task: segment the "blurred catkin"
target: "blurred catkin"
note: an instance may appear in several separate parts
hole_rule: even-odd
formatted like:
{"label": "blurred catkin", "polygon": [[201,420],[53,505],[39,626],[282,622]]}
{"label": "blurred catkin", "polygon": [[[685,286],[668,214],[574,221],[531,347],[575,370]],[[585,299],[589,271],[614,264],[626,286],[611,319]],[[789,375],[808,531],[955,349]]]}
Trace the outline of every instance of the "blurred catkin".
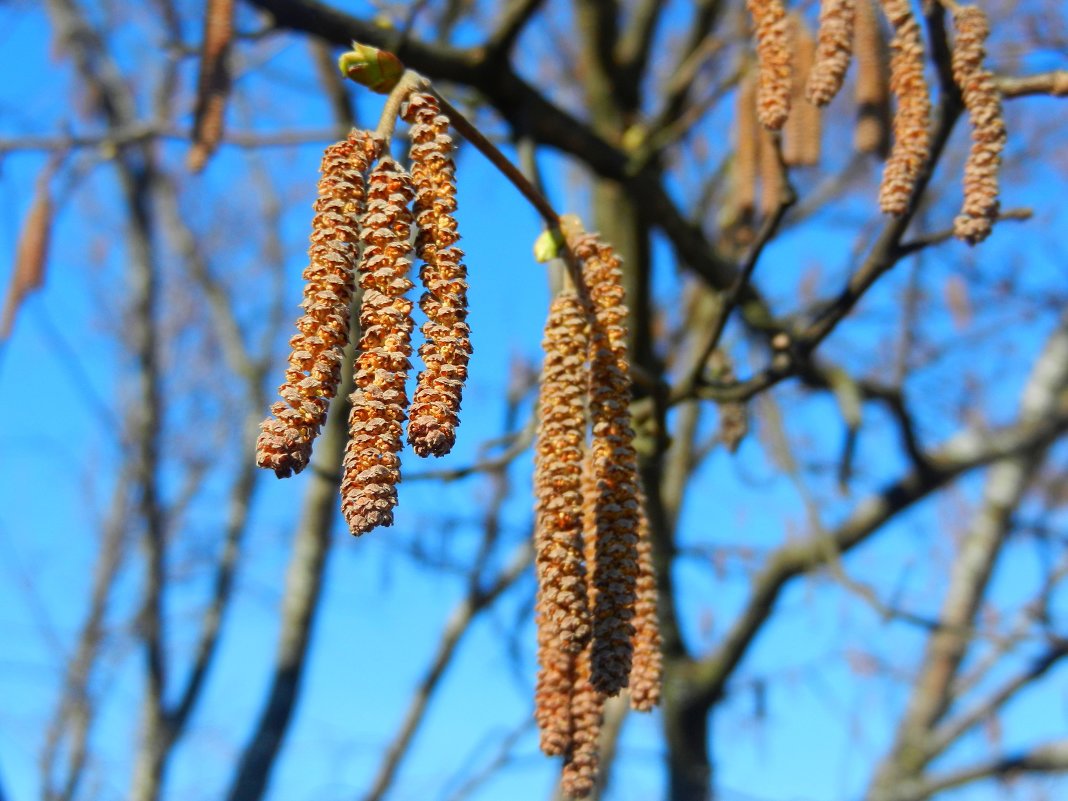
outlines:
{"label": "blurred catkin", "polygon": [[897,100],[897,106],[893,121],[894,139],[890,155],[885,165],[880,190],[880,206],[884,213],[899,215],[906,213],[917,179],[929,156],[930,150],[929,122],[931,106],[929,89],[924,76],[924,51],[920,27],[908,0],[882,0],[882,7],[894,30],[894,36],[891,42],[891,62],[890,87]]}
{"label": "blurred catkin", "polygon": [[590,617],[587,602],[585,573],[582,562],[582,464],[586,436],[588,372],[587,368],[588,320],[582,302],[574,292],[567,291],[553,300],[546,324],[543,345],[545,354],[540,389],[535,470],[536,519],[535,540],[540,612],[539,625],[547,629],[559,648],[570,653],[577,653],[590,637]]}
{"label": "blurred catkin", "polygon": [[418,229],[416,248],[423,265],[419,274],[426,290],[419,303],[428,318],[421,329],[425,341],[418,352],[426,368],[419,374],[409,415],[408,440],[417,454],[441,456],[449,452],[455,441],[462,390],[466,377],[471,349],[467,316],[467,282],[462,250],[454,246],[457,241],[455,168],[452,156],[453,143],[448,131],[448,118],[441,114],[437,100],[429,93],[416,92],[409,97],[403,110],[403,118],[411,124],[411,172],[415,189],[414,212]]}
{"label": "blurred catkin", "polygon": [[786,177],[782,161],[779,152],[779,143],[775,134],[762,128],[759,132],[758,147],[758,153],[761,182],[761,211],[764,216],[769,216],[777,211],[782,202],[786,184]]}
{"label": "blurred catkin", "polygon": [[960,215],[954,220],[954,232],[957,237],[973,245],[984,240],[990,233],[998,214],[998,176],[1006,135],[1000,95],[991,72],[984,68],[985,43],[990,31],[986,15],[979,7],[965,6],[955,11],[953,16],[956,36],[952,57],[952,71],[970,118],[972,142],[964,173],[964,202]]}
{"label": "blurred catkin", "polygon": [[791,79],[791,57],[785,9],[781,0],[745,0],[754,23],[758,60],[757,115],[762,125],[770,130],[780,130],[786,120],[790,109]]}
{"label": "blurred catkin", "polygon": [[809,101],[817,106],[826,106],[839,91],[843,83],[852,54],[855,11],[855,0],[821,0],[818,36],[818,46],[811,70],[807,77],[806,96]]}
{"label": "blurred catkin", "polygon": [[874,154],[884,157],[888,151],[890,110],[889,105],[889,73],[885,48],[874,6],[875,0],[857,0],[854,50],[857,63],[857,75],[855,89],[855,97],[857,105],[857,121],[854,136],[854,145],[857,152],[864,154]]}
{"label": "blurred catkin", "polygon": [[200,57],[196,103],[192,136],[192,146],[187,158],[187,163],[191,171],[200,172],[221,141],[226,100],[230,90],[231,80],[230,68],[228,60],[233,31],[234,0],[209,0],[205,12],[203,40]]}
{"label": "blurred catkin", "polygon": [[737,99],[735,132],[736,138],[736,152],[733,176],[734,205],[737,220],[743,223],[750,223],[755,211],[758,167],[758,154],[760,130],[756,114],[756,82],[753,72],[749,71],[742,79],[738,90]]}
{"label": "blurred catkin", "polygon": [[563,227],[568,246],[581,263],[584,283],[589,290],[593,311],[590,339],[590,415],[592,426],[593,479],[596,488],[595,519],[596,554],[592,565],[588,565],[596,592],[593,607],[592,684],[605,695],[614,695],[627,685],[632,662],[632,633],[637,574],[637,544],[640,515],[637,463],[629,412],[631,389],[627,348],[627,315],[619,259],[597,236],[583,232],[577,220],[565,218]]}
{"label": "blurred catkin", "polygon": [[658,620],[658,594],[649,525],[644,509],[645,505],[643,496],[641,502],[642,512],[639,523],[638,538],[638,569],[633,641],[634,653],[629,683],[631,707],[638,711],[650,711],[659,704],[662,672],[661,639]]}
{"label": "blurred catkin", "polygon": [[54,207],[49,184],[55,166],[49,164],[37,179],[34,196],[19,236],[13,265],[0,322],[0,340],[5,340],[10,335],[17,312],[27,295],[43,284],[54,217]]}
{"label": "blurred catkin", "polygon": [[791,112],[783,128],[782,136],[783,156],[784,163],[791,166],[815,166],[819,163],[821,138],[821,110],[805,99],[805,85],[816,55],[816,43],[802,17],[798,14],[791,14],[788,20],[791,48],[793,55],[792,69]]}
{"label": "blurred catkin", "polygon": [[408,403],[405,385],[410,364],[413,303],[404,296],[414,286],[407,276],[411,261],[411,213],[408,207],[414,194],[409,175],[391,158],[383,158],[369,177],[367,208],[361,222],[360,238],[363,246],[360,264],[360,286],[364,289],[360,315],[361,332],[349,424],[350,438],[344,459],[341,487],[343,513],[353,535],[359,535],[378,527],[391,525],[397,500],[402,429]]}
{"label": "blurred catkin", "polygon": [[278,390],[282,400],[272,405],[272,416],[263,421],[257,444],[257,464],[283,477],[302,471],[310,458],[313,441],[326,417],[328,406],[336,391],[342,367],[343,350],[348,343],[359,233],[358,222],[365,205],[364,172],[377,155],[379,144],[367,131],[353,131],[346,140],[328,147],[323,157],[312,228],[309,264],[302,275],[306,281],[302,306],[305,313],[297,322],[298,333],[290,339],[291,352],[284,382]]}

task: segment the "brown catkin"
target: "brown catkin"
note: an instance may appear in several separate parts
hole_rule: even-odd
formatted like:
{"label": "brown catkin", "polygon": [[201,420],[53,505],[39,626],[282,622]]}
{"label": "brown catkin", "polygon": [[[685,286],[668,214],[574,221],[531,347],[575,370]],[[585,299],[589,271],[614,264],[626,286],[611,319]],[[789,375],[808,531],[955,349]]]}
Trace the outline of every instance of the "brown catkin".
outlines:
{"label": "brown catkin", "polygon": [[592,424],[592,453],[596,498],[595,521],[596,554],[592,565],[588,565],[597,594],[593,604],[592,684],[605,695],[613,696],[627,685],[632,661],[633,618],[637,575],[637,543],[640,514],[637,463],[629,412],[631,389],[627,348],[627,315],[619,259],[597,236],[584,233],[575,218],[565,218],[563,227],[568,246],[581,262],[584,282],[590,293],[593,312],[590,340],[590,416]]}
{"label": "brown catkin", "polygon": [[634,654],[629,683],[631,707],[638,711],[649,712],[659,703],[662,671],[661,641],[658,618],[658,594],[649,523],[644,510],[645,504],[642,496],[641,501],[642,512],[639,522],[637,551],[638,555],[638,568],[633,640]]}
{"label": "brown catkin", "polygon": [[284,382],[278,390],[282,400],[272,405],[272,416],[263,421],[257,444],[257,464],[283,477],[302,471],[310,459],[313,441],[325,420],[328,406],[336,391],[349,334],[358,238],[358,221],[365,204],[364,172],[377,155],[379,144],[367,131],[353,131],[346,140],[328,147],[323,157],[312,229],[308,266],[303,273],[305,284],[303,306],[305,313],[297,322],[298,333],[290,339],[291,352]]}
{"label": "brown catkin", "polygon": [[875,0],[857,0],[854,50],[857,62],[857,75],[855,89],[857,108],[857,120],[854,135],[854,147],[858,153],[885,156],[888,150],[890,117],[887,55],[874,5]]}
{"label": "brown catkin", "polygon": [[931,106],[929,89],[924,76],[924,51],[920,28],[909,0],[882,0],[882,7],[894,30],[894,36],[891,42],[891,63],[890,88],[897,100],[897,108],[893,120],[894,139],[890,155],[884,167],[880,192],[880,206],[884,213],[899,215],[906,213],[918,177],[929,156],[930,148],[929,122]]}
{"label": "brown catkin", "polygon": [[231,83],[229,52],[233,34],[234,0],[209,0],[205,13],[204,33],[199,68],[197,95],[192,136],[192,147],[187,158],[188,167],[194,172],[200,172],[216,149],[222,137],[225,104]]}
{"label": "brown catkin", "polygon": [[762,128],[759,133],[758,155],[761,180],[761,211],[764,216],[769,216],[777,211],[782,202],[784,192],[786,185],[786,178],[779,152],[779,144],[775,134]]}
{"label": "brown catkin", "polygon": [[454,246],[459,239],[455,217],[456,205],[455,167],[452,156],[453,143],[448,131],[448,118],[441,114],[435,97],[418,91],[409,97],[403,109],[403,118],[411,124],[411,169],[415,191],[414,210],[418,231],[416,244],[418,256],[424,262],[419,275],[426,290],[419,303],[428,318],[422,328],[425,342],[418,352],[426,368],[419,374],[409,416],[408,440],[417,454],[441,456],[449,452],[455,441],[463,385],[466,379],[471,348],[467,315],[467,282],[462,250]]}
{"label": "brown catkin", "polygon": [[786,120],[790,109],[791,79],[791,55],[789,46],[786,13],[781,0],[745,0],[754,23],[758,61],[757,114],[762,125],[770,130],[780,130]]}
{"label": "brown catkin", "polygon": [[363,248],[360,264],[360,285],[363,291],[360,319],[362,333],[357,360],[349,424],[350,438],[344,459],[341,489],[343,514],[353,535],[359,535],[378,527],[392,525],[397,498],[402,428],[407,408],[406,381],[410,364],[413,303],[404,296],[414,286],[407,276],[411,260],[411,213],[408,207],[414,195],[409,175],[391,158],[383,158],[369,177],[367,209],[361,221],[360,236]]}
{"label": "brown catkin", "polygon": [[569,751],[565,755],[560,786],[568,798],[588,798],[597,783],[599,768],[599,739],[603,722],[605,696],[593,685],[592,649],[586,648],[577,656],[573,689],[570,700],[571,740]]}
{"label": "brown catkin", "polygon": [[855,0],[822,0],[820,8],[818,44],[812,68],[807,78],[805,94],[810,103],[824,107],[833,99],[842,86],[852,55],[855,12]]}
{"label": "brown catkin", "polygon": [[589,637],[590,629],[581,543],[583,521],[581,475],[586,432],[587,359],[588,321],[582,302],[574,292],[566,292],[553,299],[546,325],[543,346],[545,353],[540,390],[535,470],[536,517],[535,540],[541,614],[539,625],[547,628],[559,647],[570,653],[579,652]]}
{"label": "brown catkin", "polygon": [[964,171],[964,201],[961,213],[954,221],[954,232],[957,237],[973,245],[984,240],[990,233],[998,214],[998,175],[1006,134],[1000,94],[990,71],[984,68],[985,43],[990,31],[986,14],[978,7],[966,5],[953,13],[956,36],[952,57],[953,76],[959,88],[970,119],[972,144]]}
{"label": "brown catkin", "polygon": [[758,165],[758,153],[760,130],[756,114],[756,85],[754,74],[750,71],[743,77],[738,90],[735,127],[736,143],[735,167],[733,177],[734,205],[738,220],[743,223],[750,223],[755,209]]}
{"label": "brown catkin", "polygon": [[19,236],[14,262],[5,299],[3,311],[0,315],[0,340],[5,340],[10,334],[19,308],[28,295],[43,284],[54,217],[54,205],[49,187],[54,165],[48,165],[38,178],[33,199]]}
{"label": "brown catkin", "polygon": [[571,750],[571,695],[574,687],[577,656],[562,649],[558,637],[554,636],[551,626],[543,625],[545,614],[542,595],[539,590],[535,611],[537,630],[537,649],[538,670],[535,691],[535,720],[539,730],[540,748],[548,756],[566,755]]}
{"label": "brown catkin", "polygon": [[819,108],[804,99],[806,79],[810,72],[816,53],[816,43],[802,17],[798,14],[791,14],[789,18],[789,28],[791,47],[793,53],[791,103],[792,111],[783,128],[782,136],[783,158],[785,164],[791,166],[815,166],[819,163],[821,138],[821,113]]}

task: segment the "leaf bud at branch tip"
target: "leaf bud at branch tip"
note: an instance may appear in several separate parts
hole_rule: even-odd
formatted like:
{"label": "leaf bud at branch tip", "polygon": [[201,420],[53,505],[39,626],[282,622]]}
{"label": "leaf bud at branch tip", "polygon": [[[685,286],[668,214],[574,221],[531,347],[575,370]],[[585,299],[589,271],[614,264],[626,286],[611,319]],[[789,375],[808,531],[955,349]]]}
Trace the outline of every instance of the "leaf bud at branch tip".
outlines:
{"label": "leaf bud at branch tip", "polygon": [[338,65],[341,72],[345,77],[378,93],[389,94],[399,82],[405,71],[404,65],[393,53],[353,41],[353,49],[342,54],[339,58]]}

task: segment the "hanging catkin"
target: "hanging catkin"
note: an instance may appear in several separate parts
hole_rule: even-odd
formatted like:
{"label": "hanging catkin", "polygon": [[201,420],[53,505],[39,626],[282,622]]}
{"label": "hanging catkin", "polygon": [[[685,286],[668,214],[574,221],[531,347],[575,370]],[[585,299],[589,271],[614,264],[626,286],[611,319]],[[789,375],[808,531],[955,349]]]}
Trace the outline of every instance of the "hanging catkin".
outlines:
{"label": "hanging catkin", "polygon": [[1006,133],[999,92],[990,71],[984,68],[985,42],[989,34],[989,23],[984,12],[976,6],[965,6],[953,13],[956,36],[952,57],[953,77],[961,91],[971,124],[972,145],[964,171],[964,202],[960,215],[954,220],[954,232],[957,237],[973,245],[984,240],[990,233],[998,212],[998,175]]}
{"label": "hanging catkin", "polygon": [[758,153],[760,130],[756,114],[756,84],[753,72],[749,70],[742,79],[738,90],[737,99],[735,132],[736,140],[736,152],[733,176],[734,205],[738,221],[746,223],[751,221],[755,209],[758,165]]}
{"label": "hanging catkin", "polygon": [[645,504],[642,496],[641,501],[642,514],[639,522],[638,541],[638,569],[633,641],[634,653],[629,683],[631,707],[638,711],[649,711],[659,703],[662,671],[661,640],[658,619],[658,594],[649,523],[644,510]]}
{"label": "hanging catkin", "polygon": [[818,36],[818,45],[813,66],[807,78],[806,97],[815,106],[826,106],[840,90],[848,68],[852,52],[855,12],[855,0],[821,0]]}
{"label": "hanging catkin", "polygon": [[758,154],[761,182],[761,212],[766,217],[776,212],[781,204],[786,184],[786,178],[782,162],[779,153],[779,145],[775,134],[762,128],[759,132],[758,147]]}
{"label": "hanging catkin", "polygon": [[335,394],[342,367],[343,350],[348,343],[358,236],[358,220],[363,211],[365,192],[363,173],[376,156],[380,144],[366,131],[353,131],[346,140],[329,147],[324,154],[312,227],[309,266],[305,269],[304,314],[297,322],[298,333],[290,339],[291,352],[285,381],[278,390],[282,400],[272,405],[272,416],[263,421],[257,444],[257,464],[283,477],[300,472],[309,462],[313,441],[325,420],[329,403]]}
{"label": "hanging catkin", "polygon": [[619,261],[610,248],[593,235],[584,233],[576,219],[565,218],[563,227],[568,246],[581,262],[584,282],[590,293],[594,316],[590,337],[590,413],[593,435],[592,444],[593,472],[596,489],[596,556],[591,567],[596,596],[593,607],[592,684],[607,696],[615,695],[627,685],[632,661],[632,628],[637,572],[637,542],[640,511],[638,493],[637,462],[629,411],[631,389],[627,343],[626,308]]}
{"label": "hanging catkin", "polygon": [[361,334],[349,420],[350,439],[344,456],[341,489],[343,513],[353,535],[360,535],[376,527],[392,525],[397,498],[402,428],[407,404],[405,385],[410,364],[413,303],[404,296],[414,286],[407,276],[410,265],[410,242],[411,214],[408,206],[414,194],[408,174],[391,158],[383,158],[369,177],[367,209],[361,221],[360,236],[363,248],[360,264],[360,285],[364,292],[360,314]]}
{"label": "hanging catkin", "polygon": [[234,0],[209,0],[205,12],[204,32],[199,67],[197,95],[192,136],[192,147],[186,160],[191,171],[200,172],[216,149],[222,137],[225,104],[231,85],[229,54],[233,31]]}
{"label": "hanging catkin", "polygon": [[891,42],[891,64],[890,87],[897,100],[897,107],[894,117],[894,139],[890,155],[885,165],[880,190],[880,205],[884,213],[901,215],[906,212],[918,177],[929,156],[930,146],[929,118],[930,114],[930,94],[924,75],[924,49],[919,25],[913,13],[909,0],[882,0],[883,9],[894,30],[894,36]]}
{"label": "hanging catkin", "polygon": [[855,95],[857,106],[857,119],[854,137],[854,145],[857,152],[864,154],[886,155],[889,143],[889,76],[885,48],[874,6],[875,0],[856,0],[855,53],[857,64]]}
{"label": "hanging catkin", "polygon": [[816,53],[816,43],[802,17],[798,14],[791,14],[788,19],[791,47],[793,55],[792,69],[791,112],[783,128],[782,136],[783,158],[785,164],[791,166],[815,166],[819,163],[821,138],[821,110],[806,100],[804,96],[806,79],[810,72]]}
{"label": "hanging catkin", "polygon": [[466,378],[471,349],[467,316],[467,282],[462,250],[454,246],[457,241],[455,168],[452,156],[453,143],[448,131],[448,119],[440,113],[438,101],[429,93],[417,92],[409,97],[403,109],[403,118],[411,124],[411,171],[415,189],[414,212],[418,228],[416,246],[418,255],[423,262],[419,276],[426,290],[419,303],[428,318],[421,329],[425,341],[418,352],[426,368],[419,375],[409,415],[408,440],[417,454],[441,456],[449,452],[455,441],[462,390]]}
{"label": "hanging catkin", "polygon": [[570,653],[577,653],[589,638],[590,629],[581,543],[582,529],[582,464],[586,436],[588,372],[587,368],[588,320],[582,303],[574,292],[565,292],[553,300],[546,325],[543,343],[545,354],[540,390],[535,467],[536,519],[535,534],[536,560],[540,595],[540,625],[547,628],[559,647]]}
{"label": "hanging catkin", "polygon": [[758,118],[763,126],[770,130],[780,130],[786,120],[790,109],[791,77],[791,56],[788,38],[786,13],[781,0],[745,0],[754,23],[758,60],[757,111]]}
{"label": "hanging catkin", "polygon": [[551,627],[542,624],[545,614],[543,607],[543,594],[539,591],[536,603],[535,613],[537,628],[537,652],[538,670],[535,691],[535,720],[539,730],[540,748],[548,756],[564,755],[571,750],[571,696],[575,681],[576,655],[561,648],[559,638],[553,635]]}
{"label": "hanging catkin", "polygon": [[569,798],[585,798],[590,795],[597,782],[599,767],[599,738],[602,726],[605,697],[592,683],[592,649],[586,648],[577,657],[574,686],[570,700],[571,740],[569,751],[565,755],[560,786]]}

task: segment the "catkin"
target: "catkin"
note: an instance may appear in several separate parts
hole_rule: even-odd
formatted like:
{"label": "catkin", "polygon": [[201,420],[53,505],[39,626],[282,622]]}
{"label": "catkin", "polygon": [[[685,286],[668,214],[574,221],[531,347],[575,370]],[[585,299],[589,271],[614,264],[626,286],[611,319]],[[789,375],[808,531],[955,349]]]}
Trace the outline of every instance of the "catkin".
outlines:
{"label": "catkin", "polygon": [[659,703],[662,671],[661,640],[658,619],[658,594],[650,531],[643,497],[641,501],[642,512],[639,522],[637,551],[638,565],[633,643],[634,653],[629,683],[631,707],[638,711],[649,711]]}
{"label": "catkin", "polygon": [[419,303],[428,318],[421,330],[425,341],[418,352],[426,368],[419,374],[409,415],[408,440],[417,454],[441,456],[449,452],[455,441],[462,390],[466,378],[471,349],[468,326],[466,269],[457,243],[455,166],[452,157],[453,142],[448,132],[448,118],[441,114],[436,98],[427,93],[417,92],[409,97],[403,110],[403,118],[411,123],[411,170],[415,190],[414,211],[418,229],[416,248],[423,265],[419,275],[426,290]]}
{"label": "catkin", "polygon": [[627,685],[632,662],[633,617],[637,574],[637,543],[640,514],[637,467],[629,409],[631,387],[627,349],[627,315],[619,261],[611,249],[594,235],[584,233],[576,220],[565,221],[564,232],[569,247],[582,264],[583,280],[590,293],[593,311],[590,340],[590,414],[593,435],[592,444],[593,473],[596,490],[595,526],[596,552],[593,564],[588,566],[596,592],[593,605],[592,684],[605,695],[613,696]]}
{"label": "catkin", "polygon": [[411,214],[408,206],[414,194],[408,174],[391,158],[383,158],[369,177],[367,209],[361,221],[360,236],[363,248],[360,264],[360,282],[363,292],[360,320],[362,330],[349,423],[350,439],[344,456],[341,489],[343,513],[353,535],[360,535],[376,527],[392,525],[397,498],[402,430],[407,402],[405,385],[410,364],[413,303],[404,296],[414,286],[409,279]]}
{"label": "catkin", "polygon": [[797,13],[789,16],[789,30],[793,59],[792,68],[791,113],[783,128],[782,141],[784,164],[792,166],[815,166],[819,163],[821,138],[821,113],[819,108],[804,99],[806,78],[810,73],[816,53],[816,43],[803,19]]}
{"label": "catkin", "polygon": [[891,63],[890,88],[897,100],[897,107],[893,122],[894,139],[890,155],[884,167],[880,192],[880,206],[884,213],[901,215],[906,212],[918,177],[929,155],[930,147],[929,117],[931,105],[929,91],[924,75],[924,49],[919,25],[913,13],[909,0],[882,0],[883,9],[894,30],[894,36],[891,42]]}
{"label": "catkin", "polygon": [[759,138],[761,132],[756,115],[756,83],[752,72],[747,72],[738,89],[737,100],[735,133],[736,137],[736,152],[733,179],[734,203],[738,219],[744,223],[751,221],[755,207],[757,182]]}
{"label": "catkin", "polygon": [[543,344],[545,355],[540,389],[535,472],[536,516],[535,539],[541,615],[539,625],[547,628],[558,647],[570,653],[578,652],[589,638],[590,629],[581,543],[582,527],[582,463],[586,436],[587,350],[587,316],[582,303],[574,292],[566,292],[553,300],[546,325]]}
{"label": "catkin", "polygon": [[192,137],[192,146],[187,158],[187,163],[192,172],[200,172],[216,149],[222,137],[225,103],[232,82],[228,60],[233,31],[234,0],[209,0],[205,13],[204,33],[199,68],[197,96]]}
{"label": "catkin", "polygon": [[855,97],[857,105],[857,120],[854,135],[854,147],[858,153],[886,156],[889,142],[889,89],[885,47],[872,0],[857,0],[854,50],[857,62],[857,75],[855,89]]}
{"label": "catkin", "polygon": [[961,213],[954,221],[954,232],[957,237],[973,245],[984,240],[989,234],[998,214],[998,174],[1006,133],[999,92],[990,71],[984,68],[985,43],[990,31],[986,14],[977,6],[965,6],[954,12],[956,39],[952,56],[952,67],[954,79],[961,91],[971,124],[972,145],[964,171],[964,201]]}
{"label": "catkin", "polygon": [[824,107],[831,101],[841,88],[847,71],[852,53],[855,12],[855,0],[821,0],[817,49],[814,63],[807,79],[806,96],[810,103]]}
{"label": "catkin", "polygon": [[592,684],[593,670],[591,649],[586,648],[577,657],[574,685],[570,700],[571,738],[570,748],[565,755],[560,786],[568,798],[585,798],[590,795],[596,785],[599,771],[599,739],[603,722],[605,696]]}
{"label": "catkin", "polygon": [[786,184],[786,177],[779,151],[779,144],[774,133],[761,128],[759,132],[758,147],[758,154],[761,182],[761,211],[764,216],[769,216],[777,211],[781,204]]}
{"label": "catkin", "polygon": [[49,164],[38,178],[33,199],[19,236],[15,257],[2,313],[0,313],[0,341],[7,339],[11,332],[17,312],[27,295],[42,285],[44,280],[55,210],[49,185],[54,166]]}
{"label": "catkin", "polygon": [[770,130],[779,130],[785,122],[790,110],[791,76],[791,55],[789,46],[786,13],[781,0],[746,0],[747,7],[753,19],[755,31],[758,60],[757,115],[762,125]]}
{"label": "catkin", "polygon": [[365,204],[364,172],[376,156],[379,144],[367,131],[353,131],[346,140],[328,147],[323,157],[312,228],[309,266],[305,269],[304,314],[297,322],[298,333],[290,339],[291,352],[284,382],[278,390],[282,400],[272,405],[272,416],[263,421],[257,444],[256,463],[283,477],[302,471],[310,459],[313,441],[325,420],[329,403],[335,394],[342,367],[343,351],[348,342],[358,239],[358,220]]}
{"label": "catkin", "polygon": [[537,651],[538,669],[535,691],[535,720],[539,730],[540,748],[547,756],[565,755],[570,751],[572,743],[571,716],[571,697],[575,682],[576,655],[561,648],[559,640],[550,626],[542,624],[546,615],[543,605],[543,596],[539,589],[535,611],[537,630]]}

